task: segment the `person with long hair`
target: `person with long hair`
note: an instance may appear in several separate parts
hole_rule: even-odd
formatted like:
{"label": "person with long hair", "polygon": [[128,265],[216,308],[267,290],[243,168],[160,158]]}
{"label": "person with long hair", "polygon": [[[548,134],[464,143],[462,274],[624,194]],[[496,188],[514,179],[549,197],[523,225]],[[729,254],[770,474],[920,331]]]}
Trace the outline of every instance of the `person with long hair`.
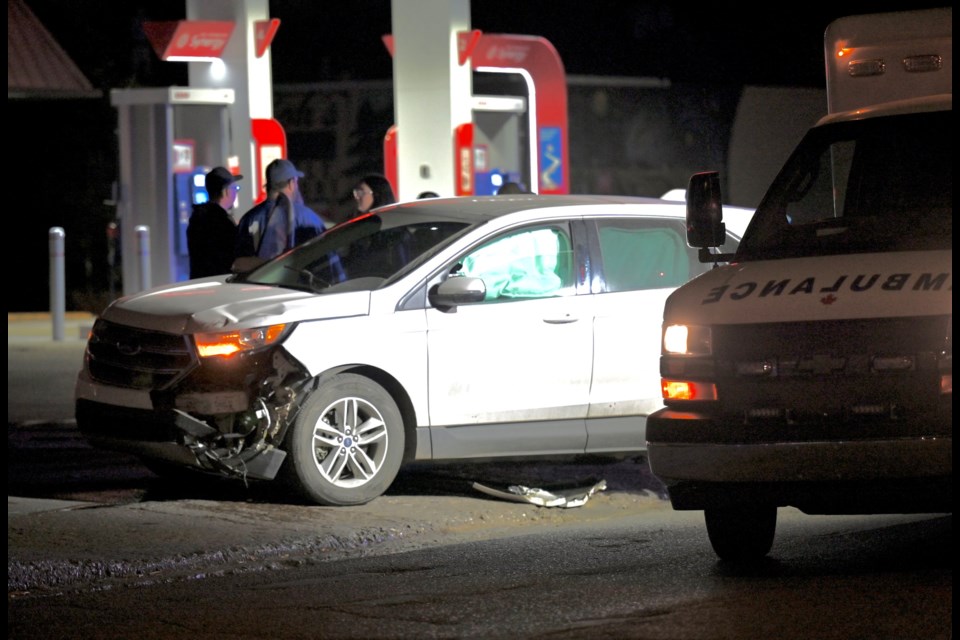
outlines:
{"label": "person with long hair", "polygon": [[362,215],[378,207],[395,203],[396,199],[392,186],[386,177],[381,174],[368,174],[357,183],[353,190],[353,195],[356,202],[356,211],[350,218]]}
{"label": "person with long hair", "polygon": [[303,203],[299,190],[299,179],[305,175],[288,159],[276,159],[266,167],[267,198],[244,214],[239,223],[236,239],[236,257],[256,256],[263,259],[270,259],[322,233],[326,228],[319,215]]}

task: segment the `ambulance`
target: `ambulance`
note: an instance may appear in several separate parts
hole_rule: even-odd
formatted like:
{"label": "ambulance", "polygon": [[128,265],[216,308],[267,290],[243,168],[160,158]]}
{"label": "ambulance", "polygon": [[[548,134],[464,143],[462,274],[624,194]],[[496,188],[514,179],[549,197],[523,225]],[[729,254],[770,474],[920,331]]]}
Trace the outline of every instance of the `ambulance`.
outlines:
{"label": "ambulance", "polygon": [[660,367],[665,407],[649,417],[646,434],[650,469],[665,485],[674,510],[704,510],[707,535],[716,554],[725,561],[746,562],[762,559],[773,549],[778,509],[787,506],[812,514],[952,513],[952,8],[849,16],[830,23],[824,35],[828,112],[802,139],[764,196],[735,253],[719,252],[724,226],[718,173],[693,174],[687,187],[687,242],[716,267],[675,290],[665,304]]}

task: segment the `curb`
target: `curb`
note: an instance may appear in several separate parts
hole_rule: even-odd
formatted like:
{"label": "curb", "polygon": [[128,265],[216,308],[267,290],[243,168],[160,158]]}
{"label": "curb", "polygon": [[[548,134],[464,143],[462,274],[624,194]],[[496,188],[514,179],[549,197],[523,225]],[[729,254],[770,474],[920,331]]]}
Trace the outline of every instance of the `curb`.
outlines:
{"label": "curb", "polygon": [[[51,312],[10,312],[8,315],[8,323],[26,322],[30,321],[37,322],[52,322]],[[92,324],[96,316],[90,312],[76,311],[65,312],[65,319],[71,321],[88,321]]]}

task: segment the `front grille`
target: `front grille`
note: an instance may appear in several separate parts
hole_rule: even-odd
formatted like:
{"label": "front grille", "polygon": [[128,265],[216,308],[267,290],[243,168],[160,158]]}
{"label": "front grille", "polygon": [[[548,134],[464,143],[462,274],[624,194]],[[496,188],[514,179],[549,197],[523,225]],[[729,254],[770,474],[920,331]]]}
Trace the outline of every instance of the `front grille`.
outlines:
{"label": "front grille", "polygon": [[904,318],[718,326],[714,327],[715,378],[723,413],[744,425],[796,428],[795,438],[880,437],[906,436],[905,429],[925,433],[942,432],[950,422],[949,400],[940,393],[940,376],[952,366],[946,353],[950,319],[945,317]]}
{"label": "front grille", "polygon": [[87,363],[89,374],[93,380],[116,386],[148,390],[161,390],[170,386],[196,366],[197,362],[187,336],[130,327],[98,319],[94,326],[87,347]]}
{"label": "front grille", "polygon": [[819,358],[825,361],[821,364],[831,369],[842,368],[842,363],[827,362],[826,359],[846,359],[852,364],[863,364],[870,355],[934,353],[943,350],[948,332],[948,318],[940,316],[875,319],[732,325],[717,325],[713,326],[714,352],[718,360],[731,362],[772,358],[791,365],[796,374],[816,374],[815,367],[809,369],[793,364]]}

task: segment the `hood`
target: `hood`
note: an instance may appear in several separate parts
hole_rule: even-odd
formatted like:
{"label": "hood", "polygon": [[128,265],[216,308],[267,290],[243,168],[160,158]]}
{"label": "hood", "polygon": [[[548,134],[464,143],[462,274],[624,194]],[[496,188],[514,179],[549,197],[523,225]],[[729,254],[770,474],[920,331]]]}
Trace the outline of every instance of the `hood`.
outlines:
{"label": "hood", "polygon": [[668,298],[665,308],[665,322],[733,324],[944,315],[952,313],[952,251],[936,251],[859,254],[737,263],[715,269],[696,278],[680,288]]}
{"label": "hood", "polygon": [[172,333],[191,333],[257,327],[275,323],[361,315],[369,313],[370,291],[359,291],[319,295],[307,292],[271,286],[225,282],[223,276],[161,286],[121,298],[109,306],[101,315],[104,319],[141,328]]}

